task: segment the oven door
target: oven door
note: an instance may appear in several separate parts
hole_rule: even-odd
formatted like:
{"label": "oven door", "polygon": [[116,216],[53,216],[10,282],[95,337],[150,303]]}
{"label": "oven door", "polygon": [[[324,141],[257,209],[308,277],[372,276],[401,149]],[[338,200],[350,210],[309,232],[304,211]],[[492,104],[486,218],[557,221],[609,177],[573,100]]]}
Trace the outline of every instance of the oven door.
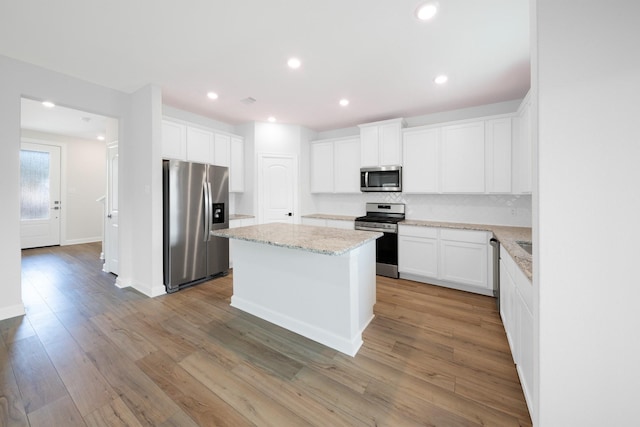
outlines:
{"label": "oven door", "polygon": [[396,233],[389,233],[385,232],[382,237],[376,240],[376,274],[387,277],[398,278],[398,238]]}

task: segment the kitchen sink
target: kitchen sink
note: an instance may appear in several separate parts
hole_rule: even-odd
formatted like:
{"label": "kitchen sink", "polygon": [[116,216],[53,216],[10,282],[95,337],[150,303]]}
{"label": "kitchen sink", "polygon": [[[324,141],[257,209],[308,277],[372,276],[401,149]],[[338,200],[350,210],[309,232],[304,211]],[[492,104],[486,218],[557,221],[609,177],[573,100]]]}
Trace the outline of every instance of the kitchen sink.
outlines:
{"label": "kitchen sink", "polygon": [[516,241],[517,244],[528,253],[531,254],[532,254],[532,242],[528,241]]}

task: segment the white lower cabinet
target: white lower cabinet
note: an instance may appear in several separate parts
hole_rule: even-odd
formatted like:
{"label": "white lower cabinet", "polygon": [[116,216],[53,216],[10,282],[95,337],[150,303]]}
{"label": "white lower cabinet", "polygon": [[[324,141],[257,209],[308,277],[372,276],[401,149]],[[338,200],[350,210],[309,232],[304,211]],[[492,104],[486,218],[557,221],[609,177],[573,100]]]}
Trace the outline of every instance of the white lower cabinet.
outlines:
{"label": "white lower cabinet", "polygon": [[490,237],[487,232],[477,231],[441,229],[440,234],[440,279],[481,288],[489,289],[488,274],[488,241]]}
{"label": "white lower cabinet", "polygon": [[505,249],[501,246],[500,273],[500,312],[510,347],[530,413],[533,413],[533,380],[534,368],[533,364],[534,350],[534,320],[532,312],[532,286],[531,282],[508,254]]}
{"label": "white lower cabinet", "polygon": [[354,230],[354,221],[350,220],[330,219],[310,217],[303,217],[300,222],[304,225],[327,227]]}
{"label": "white lower cabinet", "polygon": [[354,221],[340,220],[331,219],[327,219],[326,222],[326,226],[328,227],[352,230],[354,229]]}
{"label": "white lower cabinet", "polygon": [[327,225],[326,219],[316,218],[305,217],[301,219],[301,223],[304,225],[317,226],[326,227]]}
{"label": "white lower cabinet", "polygon": [[450,229],[416,226],[400,225],[398,240],[398,269],[402,278],[488,295],[493,295],[490,267],[489,250],[489,240],[492,234],[482,231]]}
{"label": "white lower cabinet", "polygon": [[416,227],[406,228],[403,226],[398,238],[399,271],[426,277],[438,278],[438,230],[433,228],[421,227]]}

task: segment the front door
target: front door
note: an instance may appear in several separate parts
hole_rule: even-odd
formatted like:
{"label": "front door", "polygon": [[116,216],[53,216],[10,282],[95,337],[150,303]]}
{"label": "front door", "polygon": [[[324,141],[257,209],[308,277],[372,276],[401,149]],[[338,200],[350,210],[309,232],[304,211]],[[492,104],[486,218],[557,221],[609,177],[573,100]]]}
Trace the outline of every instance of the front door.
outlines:
{"label": "front door", "polygon": [[261,154],[260,159],[259,186],[261,223],[270,223],[274,222],[291,223],[295,223],[297,200],[297,165],[296,158],[292,156],[282,155],[273,155]]}
{"label": "front door", "polygon": [[29,248],[60,245],[60,218],[61,214],[60,185],[60,146],[55,146],[24,142],[21,146],[20,156],[21,194],[21,245],[22,249]]}

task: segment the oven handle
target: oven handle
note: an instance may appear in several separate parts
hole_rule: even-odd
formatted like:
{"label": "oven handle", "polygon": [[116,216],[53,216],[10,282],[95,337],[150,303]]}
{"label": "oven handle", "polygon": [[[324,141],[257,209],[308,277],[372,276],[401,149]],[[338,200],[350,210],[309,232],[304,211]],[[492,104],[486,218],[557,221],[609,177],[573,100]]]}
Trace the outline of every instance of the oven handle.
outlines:
{"label": "oven handle", "polygon": [[397,231],[393,230],[383,229],[370,227],[362,226],[357,226],[356,225],[355,230],[367,231],[380,232],[392,234],[397,234]]}

